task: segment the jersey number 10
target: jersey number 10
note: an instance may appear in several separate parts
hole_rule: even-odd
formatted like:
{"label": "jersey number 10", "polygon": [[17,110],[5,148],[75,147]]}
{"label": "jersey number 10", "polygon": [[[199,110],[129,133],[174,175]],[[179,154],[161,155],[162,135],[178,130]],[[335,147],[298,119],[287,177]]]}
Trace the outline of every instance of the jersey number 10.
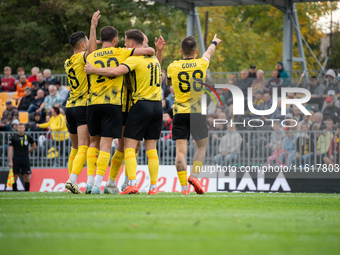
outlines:
{"label": "jersey number 10", "polygon": [[[157,62],[154,67],[154,64],[150,62],[148,66],[147,65],[148,69],[151,69],[151,75],[150,82],[150,86],[156,85],[156,87],[160,87],[160,81],[161,77],[160,72],[160,67],[158,63]],[[157,76],[158,74],[158,78]]]}

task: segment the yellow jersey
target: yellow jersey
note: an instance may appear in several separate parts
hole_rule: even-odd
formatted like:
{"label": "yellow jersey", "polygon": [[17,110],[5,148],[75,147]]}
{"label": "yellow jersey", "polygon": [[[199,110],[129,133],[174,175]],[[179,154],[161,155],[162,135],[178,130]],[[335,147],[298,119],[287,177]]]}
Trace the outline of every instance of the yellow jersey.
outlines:
{"label": "yellow jersey", "polygon": [[[91,85],[89,93],[88,105],[107,104],[122,105],[122,96],[123,76],[112,77],[108,77],[100,75],[95,74],[91,74],[90,79]],[[109,67],[117,67],[130,56],[133,54],[134,49],[119,48],[111,47],[106,47],[93,52],[87,57],[87,61],[89,61],[93,66],[102,68]]]}
{"label": "yellow jersey", "polygon": [[174,100],[174,104],[173,111],[174,115],[177,113],[187,113],[200,111],[200,109],[197,105],[193,106],[192,98],[195,97],[199,101],[200,95],[205,92],[201,89],[205,87],[201,84],[204,80],[206,76],[206,72],[209,66],[209,60],[205,58],[193,59],[184,59],[175,61],[168,66],[167,74],[169,79],[171,80],[175,95]]}
{"label": "yellow jersey", "polygon": [[130,75],[131,84],[132,98],[133,104],[140,100],[161,101],[161,67],[158,60],[155,56],[131,56],[121,64],[124,65],[129,69]]}
{"label": "yellow jersey", "polygon": [[67,101],[66,106],[67,107],[85,106],[87,105],[89,86],[90,86],[89,79],[84,69],[86,62],[85,51],[73,55],[68,59],[65,62],[64,66],[66,74],[67,74],[68,82],[70,86],[70,95]]}

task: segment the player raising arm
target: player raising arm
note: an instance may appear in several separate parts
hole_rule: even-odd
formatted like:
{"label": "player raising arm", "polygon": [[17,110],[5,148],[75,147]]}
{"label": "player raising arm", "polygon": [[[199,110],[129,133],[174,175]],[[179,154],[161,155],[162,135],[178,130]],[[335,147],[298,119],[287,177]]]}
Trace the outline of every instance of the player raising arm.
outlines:
{"label": "player raising arm", "polygon": [[[157,181],[159,162],[156,147],[157,140],[160,136],[162,121],[161,90],[160,84],[161,80],[160,64],[155,56],[142,56],[138,57],[130,57],[117,68],[95,68],[90,64],[86,66],[86,72],[109,76],[118,76],[131,72],[132,100],[133,104],[128,115],[124,135],[125,145],[125,149],[124,153],[118,152],[119,155],[114,154],[113,159],[115,164],[120,163],[124,160],[123,156],[125,156],[126,168],[128,172],[130,183],[120,194],[134,194],[138,192],[136,181],[136,172],[137,166],[135,149],[139,141],[145,138],[145,145],[147,153],[151,184],[149,194],[153,195],[157,194]],[[140,30],[134,29],[125,32],[126,38],[126,46],[129,47],[141,48],[147,44],[147,38]],[[160,58],[165,43],[163,38],[161,37],[155,40],[158,56]]]}
{"label": "player raising arm", "polygon": [[96,34],[96,29],[100,15],[100,11],[96,11],[92,16],[90,32],[90,39],[88,40],[84,32],[76,32],[71,35],[69,41],[73,51],[71,58],[65,61],[65,70],[68,76],[68,81],[71,90],[69,98],[68,98],[65,111],[72,145],[68,163],[70,177],[65,186],[67,189],[73,193],[80,193],[77,183],[77,178],[86,163],[88,146],[90,141],[86,117],[86,107],[88,98],[89,82],[88,78],[84,70],[87,56],[97,49]]}
{"label": "player raising arm", "polygon": [[[91,84],[87,109],[87,118],[90,137],[90,145],[89,152],[96,163],[97,173],[93,183],[88,177],[87,191],[92,184],[91,194],[101,194],[101,184],[104,175],[109,164],[111,147],[113,138],[120,138],[122,131],[122,100],[121,95],[123,83],[123,76],[113,77],[109,77],[95,74],[91,74]],[[118,31],[113,27],[107,26],[102,28],[100,33],[102,45],[102,49],[95,51],[88,56],[87,60],[92,65],[104,68],[118,66],[130,56],[135,55],[154,55],[155,51],[151,48],[139,48],[137,49],[117,48],[118,42]],[[100,147],[100,151],[97,159],[92,156],[97,154]],[[94,176],[94,168],[89,175]]]}
{"label": "player raising arm", "polygon": [[185,158],[187,151],[187,143],[191,133],[196,143],[197,149],[193,159],[193,168],[192,173],[188,179],[189,183],[193,185],[197,194],[203,194],[204,192],[199,181],[197,179],[204,161],[206,153],[206,149],[208,141],[208,130],[206,123],[205,115],[198,113],[190,113],[191,109],[190,92],[191,80],[203,80],[206,76],[206,72],[209,66],[210,59],[216,48],[217,44],[221,43],[216,34],[211,44],[201,58],[196,59],[198,51],[196,37],[190,36],[183,39],[181,45],[181,52],[183,55],[183,59],[170,64],[167,71],[168,75],[167,85],[172,86],[175,93],[173,113],[174,114],[173,123],[172,137],[176,142],[176,158],[175,163],[179,180],[182,188],[182,194],[186,195],[189,194],[187,182],[187,167]]}

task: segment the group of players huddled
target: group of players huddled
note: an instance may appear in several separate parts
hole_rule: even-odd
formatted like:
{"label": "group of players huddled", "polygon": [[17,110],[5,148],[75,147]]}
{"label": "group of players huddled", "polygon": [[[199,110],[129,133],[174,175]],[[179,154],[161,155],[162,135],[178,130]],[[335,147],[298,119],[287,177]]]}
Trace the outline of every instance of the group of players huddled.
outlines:
{"label": "group of players huddled", "polygon": [[[65,186],[69,192],[77,194],[81,193],[77,184],[77,178],[87,162],[87,179],[86,194],[101,194],[101,183],[110,162],[110,152],[113,139],[118,138],[118,147],[111,160],[109,178],[104,189],[106,194],[138,194],[136,179],[137,164],[136,155],[143,139],[148,159],[148,166],[151,182],[148,195],[157,195],[157,185],[159,162],[156,145],[161,133],[162,121],[161,74],[162,52],[165,42],[162,36],[155,38],[156,56],[154,49],[148,46],[148,39],[143,32],[137,29],[131,29],[125,32],[125,48],[118,48],[118,32],[114,27],[108,26],[103,27],[100,32],[100,41],[96,41],[96,29],[100,15],[98,11],[93,14],[89,40],[84,32],[75,32],[70,37],[70,43],[75,53],[65,61],[65,68],[71,89],[65,112],[68,123],[72,146],[69,158],[69,178]],[[198,51],[196,39],[191,35],[182,40],[181,51],[184,58],[169,65],[167,85],[173,87],[175,93],[174,114],[172,136],[176,143],[176,167],[183,195],[189,194],[188,181],[199,195],[204,192],[198,179],[198,175],[204,161],[208,139],[208,131],[204,116],[198,113],[194,116],[196,129],[190,130],[190,87],[190,80],[197,75],[204,80],[209,64],[210,58],[214,52],[217,44],[221,42],[216,36],[202,58],[196,59]],[[187,167],[185,157],[187,150],[187,142],[191,133],[196,143],[197,149],[193,161],[193,171],[187,180]],[[116,183],[116,179],[125,159],[125,180],[120,193]],[[98,43],[102,43],[102,48],[97,50]]]}

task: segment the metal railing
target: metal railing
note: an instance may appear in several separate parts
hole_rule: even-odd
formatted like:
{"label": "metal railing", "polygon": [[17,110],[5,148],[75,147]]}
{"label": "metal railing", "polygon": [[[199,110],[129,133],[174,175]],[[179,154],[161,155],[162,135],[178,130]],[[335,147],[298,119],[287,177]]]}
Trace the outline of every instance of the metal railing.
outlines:
{"label": "metal railing", "polygon": [[[340,164],[340,159],[339,140],[334,139],[340,137],[340,130],[322,131],[308,131],[304,133],[299,131],[291,131],[283,133],[284,137],[280,140],[282,145],[281,149],[276,145],[270,147],[273,132],[269,126],[266,130],[248,130],[236,131],[235,135],[240,135],[243,141],[237,146],[238,150],[225,155],[221,157],[220,153],[228,153],[219,151],[221,140],[229,131],[210,131],[209,133],[205,164],[210,165],[225,165],[242,166],[277,165],[307,165],[325,164],[329,165]],[[71,144],[70,140],[59,141],[53,139],[59,135],[66,135],[62,132],[55,132],[52,134],[49,132],[25,132],[32,136],[37,144],[37,149],[30,154],[31,166],[37,168],[67,168],[68,156],[71,148]],[[157,147],[160,163],[160,165],[175,165],[176,147],[176,142],[170,139],[164,139],[171,133],[168,131],[162,131],[161,137],[157,143]],[[12,132],[0,132],[0,170],[9,170],[8,149],[8,139]],[[192,164],[192,160],[196,150],[196,145],[191,138],[188,142],[187,159],[187,164]],[[147,165],[147,157],[143,142],[140,151],[139,149],[137,160],[138,165]],[[292,145],[292,140],[285,141],[290,132],[293,137],[294,141],[296,147],[296,139],[301,138],[300,141],[301,146],[297,146],[295,149],[289,150],[287,145]],[[330,154],[330,148],[333,139],[335,143],[333,154]],[[116,147],[112,146],[111,155],[115,152]],[[304,142],[306,137],[308,137],[308,143]]]}
{"label": "metal railing", "polygon": [[[237,78],[241,78],[241,73],[242,72],[239,71],[235,72],[211,72],[210,75],[211,82],[216,83],[226,83],[229,81],[231,74],[235,74]],[[321,70],[307,70],[304,77],[308,77],[315,76],[319,78],[324,78],[325,76],[325,72],[327,71]],[[298,82],[304,70],[293,70],[290,78],[291,78],[292,82]],[[54,77],[61,82],[62,85],[68,85],[67,76],[66,74],[53,74]],[[264,77],[265,79],[269,79],[272,75],[272,71],[264,71]],[[340,69],[333,69],[336,74],[340,73]],[[5,76],[2,74],[0,74],[0,79]]]}

